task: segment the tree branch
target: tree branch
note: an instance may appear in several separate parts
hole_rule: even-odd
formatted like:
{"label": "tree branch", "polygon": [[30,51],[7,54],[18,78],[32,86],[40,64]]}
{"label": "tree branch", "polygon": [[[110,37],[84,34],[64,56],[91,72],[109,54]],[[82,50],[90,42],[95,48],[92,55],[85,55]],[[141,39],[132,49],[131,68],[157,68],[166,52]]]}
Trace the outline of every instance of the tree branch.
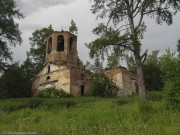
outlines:
{"label": "tree branch", "polygon": [[147,57],[148,48],[145,52],[140,58],[142,62],[143,63],[144,63]]}

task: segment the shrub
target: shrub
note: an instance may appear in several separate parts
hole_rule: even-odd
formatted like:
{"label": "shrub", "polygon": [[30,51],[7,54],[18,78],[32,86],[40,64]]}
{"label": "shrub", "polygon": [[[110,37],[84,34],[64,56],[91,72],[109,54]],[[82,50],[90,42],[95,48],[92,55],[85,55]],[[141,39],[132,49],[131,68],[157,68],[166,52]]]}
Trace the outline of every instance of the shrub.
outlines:
{"label": "shrub", "polygon": [[178,92],[180,89],[176,88],[180,86],[176,86],[176,84],[174,82],[170,81],[166,81],[164,88],[164,92],[163,95],[165,103],[165,105],[167,108],[176,109],[180,108],[180,99],[178,95],[180,94]]}
{"label": "shrub", "polygon": [[73,95],[69,93],[66,93],[64,90],[60,89],[62,90],[58,90],[54,88],[46,88],[46,89],[38,91],[34,96],[36,97],[45,98],[66,98],[73,97]]}
{"label": "shrub", "polygon": [[175,56],[175,53],[171,53],[170,50],[166,50],[166,54],[164,54],[161,58],[161,68],[164,74],[163,77],[164,84],[165,84],[163,89],[164,91],[163,95],[164,99],[164,102],[167,108],[169,108],[173,109],[178,108],[180,100],[180,60],[179,58]]}
{"label": "shrub", "polygon": [[110,97],[112,98],[117,96],[118,88],[113,81],[109,79],[106,75],[101,73],[102,74],[96,74],[93,80],[92,84],[90,88],[90,95],[94,96],[105,97]]}

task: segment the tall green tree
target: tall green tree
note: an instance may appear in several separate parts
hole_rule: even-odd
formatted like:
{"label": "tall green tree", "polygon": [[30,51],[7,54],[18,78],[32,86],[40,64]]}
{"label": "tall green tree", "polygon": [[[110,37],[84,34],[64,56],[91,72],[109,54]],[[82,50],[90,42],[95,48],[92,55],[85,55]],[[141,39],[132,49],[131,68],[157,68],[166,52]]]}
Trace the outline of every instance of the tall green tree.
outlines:
{"label": "tall green tree", "polygon": [[32,37],[29,38],[31,46],[30,50],[31,51],[27,52],[28,59],[32,61],[32,63],[35,63],[35,66],[34,67],[36,71],[35,72],[37,73],[42,68],[44,63],[45,63],[46,47],[46,39],[49,35],[53,33],[54,30],[53,29],[51,25],[49,25],[49,26],[35,31],[35,32],[32,33]]}
{"label": "tall green tree", "polygon": [[149,17],[155,20],[157,24],[165,23],[169,25],[172,24],[172,18],[180,8],[180,0],[92,0],[93,4],[91,9],[93,14],[97,14],[97,18],[103,19],[108,18],[107,24],[101,23],[93,31],[93,33],[100,37],[86,45],[90,50],[90,56],[93,57],[97,55],[94,55],[98,53],[103,55],[109,48],[114,49],[114,52],[118,50],[122,52],[126,50],[130,51],[133,55],[135,60],[137,76],[138,80],[138,85],[140,97],[143,99],[147,99],[147,94],[145,85],[143,69],[143,64],[145,60],[147,55],[147,50],[143,54],[141,51],[142,43],[141,45],[141,40],[146,29],[146,26],[144,20],[145,16]]}
{"label": "tall green tree", "polygon": [[23,18],[23,15],[21,14],[19,9],[17,9],[17,6],[15,0],[0,0],[0,70],[4,69],[7,59],[12,60],[12,56],[11,58],[12,53],[10,51],[9,47],[12,46],[16,46],[16,45],[21,43],[22,41],[21,36],[21,32],[20,32],[18,23],[13,19],[17,18],[15,19],[19,19]]}
{"label": "tall green tree", "polygon": [[162,90],[163,85],[163,81],[162,79],[163,73],[160,67],[161,63],[159,56],[158,57],[159,52],[157,49],[156,51],[152,51],[147,57],[147,59],[144,64],[143,68],[145,80],[146,88],[149,90]]}
{"label": "tall green tree", "polygon": [[31,81],[35,76],[37,74],[36,63],[33,63],[31,59],[28,57],[27,58],[22,64],[21,67],[24,71],[25,72],[27,77],[28,77],[28,81],[30,81],[31,83]]}
{"label": "tall green tree", "polygon": [[71,20],[71,24],[69,28],[69,32],[74,34],[78,34],[78,26],[77,28],[76,24],[74,20]]}
{"label": "tall green tree", "polygon": [[13,98],[30,97],[31,95],[31,84],[28,79],[27,75],[24,71],[19,65],[18,63],[15,63],[11,65],[8,65],[7,69],[5,69],[1,77],[0,78],[0,98]]}

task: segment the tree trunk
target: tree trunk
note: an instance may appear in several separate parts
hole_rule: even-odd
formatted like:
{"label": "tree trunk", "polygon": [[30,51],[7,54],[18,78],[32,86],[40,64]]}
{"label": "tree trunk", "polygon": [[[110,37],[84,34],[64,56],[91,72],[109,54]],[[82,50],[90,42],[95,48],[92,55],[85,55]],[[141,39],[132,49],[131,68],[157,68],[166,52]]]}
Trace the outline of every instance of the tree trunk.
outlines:
{"label": "tree trunk", "polygon": [[143,67],[140,59],[136,58],[136,62],[137,68],[136,66],[137,70],[136,68],[137,72],[138,85],[139,95],[141,99],[147,99],[148,97],[145,85],[144,76]]}

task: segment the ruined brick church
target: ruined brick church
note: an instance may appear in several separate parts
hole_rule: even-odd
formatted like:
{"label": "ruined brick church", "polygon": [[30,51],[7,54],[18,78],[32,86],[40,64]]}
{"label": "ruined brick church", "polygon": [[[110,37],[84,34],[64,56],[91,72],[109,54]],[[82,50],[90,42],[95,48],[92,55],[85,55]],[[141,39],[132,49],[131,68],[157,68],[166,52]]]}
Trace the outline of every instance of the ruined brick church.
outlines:
{"label": "ruined brick church", "polygon": [[[64,32],[55,32],[50,35],[46,40],[46,60],[43,68],[36,76],[33,80],[32,87],[32,93],[36,93],[37,91],[42,90],[49,87],[53,87],[57,89],[63,89],[65,92],[70,93],[76,96],[82,96],[87,93],[91,84],[92,79],[91,75],[87,73],[79,67],[78,68],[77,61],[77,36],[66,31]],[[125,96],[130,95],[137,90],[136,83],[135,79],[133,78],[131,74],[126,68],[122,67],[118,67],[118,68],[111,69],[107,71],[105,71],[105,74],[114,81],[119,88],[118,96]]]}

